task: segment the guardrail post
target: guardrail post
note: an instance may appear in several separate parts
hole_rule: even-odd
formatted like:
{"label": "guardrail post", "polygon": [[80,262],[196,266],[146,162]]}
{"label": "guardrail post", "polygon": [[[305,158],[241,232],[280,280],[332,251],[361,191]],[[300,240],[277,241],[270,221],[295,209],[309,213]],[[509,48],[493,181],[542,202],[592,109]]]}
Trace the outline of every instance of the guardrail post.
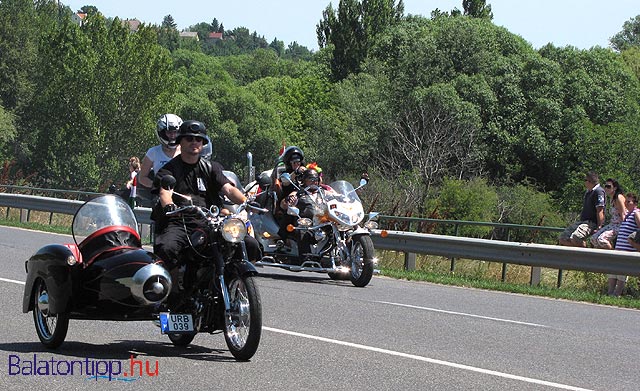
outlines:
{"label": "guardrail post", "polygon": [[540,284],[541,280],[541,267],[531,267],[531,272],[530,285],[532,286],[536,286]]}
{"label": "guardrail post", "polygon": [[[508,265],[507,263],[503,263],[502,266],[501,281],[504,282],[506,281],[507,265]],[[509,243],[510,239],[510,232],[509,228],[506,229],[507,235],[507,237],[506,239]]]}
{"label": "guardrail post", "polygon": [[[455,267],[455,262],[456,258],[454,257],[451,258],[450,268],[450,272],[452,272],[453,274]],[[459,234],[459,225],[457,222],[454,226],[454,236],[456,236],[456,238]]]}
{"label": "guardrail post", "polygon": [[557,287],[558,288],[562,287],[561,286],[563,275],[563,271],[564,270],[560,269],[558,270]]}
{"label": "guardrail post", "polygon": [[25,209],[21,209],[20,212],[20,222],[23,223],[27,223],[28,221],[29,214],[29,210]]}
{"label": "guardrail post", "polygon": [[404,266],[405,270],[410,271],[414,271],[416,268],[416,254],[414,253],[405,253],[405,259]]}

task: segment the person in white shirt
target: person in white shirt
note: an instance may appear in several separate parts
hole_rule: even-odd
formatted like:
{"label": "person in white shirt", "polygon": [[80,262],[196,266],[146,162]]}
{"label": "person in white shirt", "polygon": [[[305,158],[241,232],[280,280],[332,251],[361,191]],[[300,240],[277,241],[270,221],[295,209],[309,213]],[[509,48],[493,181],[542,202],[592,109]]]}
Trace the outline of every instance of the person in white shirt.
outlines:
{"label": "person in white shirt", "polygon": [[177,132],[183,121],[180,117],[174,114],[165,114],[158,119],[156,130],[156,135],[161,144],[148,149],[142,162],[138,178],[138,183],[143,186],[149,188],[153,188],[153,178],[150,174],[152,170],[155,176],[162,166],[173,158],[180,154],[180,146],[176,142]]}

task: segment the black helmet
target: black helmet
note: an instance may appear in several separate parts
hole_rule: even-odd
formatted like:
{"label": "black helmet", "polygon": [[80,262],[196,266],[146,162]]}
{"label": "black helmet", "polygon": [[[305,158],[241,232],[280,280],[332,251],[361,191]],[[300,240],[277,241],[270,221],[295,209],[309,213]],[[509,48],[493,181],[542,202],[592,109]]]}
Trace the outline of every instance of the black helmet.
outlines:
{"label": "black helmet", "polygon": [[194,120],[190,120],[183,122],[179,129],[178,134],[176,140],[177,143],[180,143],[182,137],[189,136],[193,136],[198,137],[203,139],[203,145],[207,145],[208,141],[205,125],[202,122]]}
{"label": "black helmet", "polygon": [[302,174],[302,181],[311,180],[317,182],[319,182],[320,176],[319,178],[319,173],[314,169],[306,169]]}
{"label": "black helmet", "polygon": [[164,145],[170,148],[174,148],[178,145],[175,137],[170,137],[167,135],[167,131],[177,131],[183,122],[181,118],[177,115],[168,113],[161,116],[157,122],[156,135],[159,141]]}
{"label": "black helmet", "polygon": [[301,149],[296,146],[289,146],[284,152],[282,156],[282,160],[286,167],[287,171],[292,170],[291,162],[298,160],[302,163],[304,160],[304,154]]}

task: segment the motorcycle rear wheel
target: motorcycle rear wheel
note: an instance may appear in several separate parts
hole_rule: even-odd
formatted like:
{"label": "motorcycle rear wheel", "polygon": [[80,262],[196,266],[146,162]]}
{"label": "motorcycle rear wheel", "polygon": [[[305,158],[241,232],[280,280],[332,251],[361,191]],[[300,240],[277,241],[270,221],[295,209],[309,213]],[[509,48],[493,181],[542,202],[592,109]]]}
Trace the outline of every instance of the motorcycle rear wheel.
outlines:
{"label": "motorcycle rear wheel", "polygon": [[350,281],[357,287],[365,287],[370,281],[373,275],[373,267],[374,247],[370,236],[364,235],[360,235],[352,238],[351,259],[351,268]]}
{"label": "motorcycle rear wheel", "polygon": [[189,345],[193,340],[196,334],[195,332],[193,333],[179,333],[181,334],[172,333],[168,334],[169,339],[170,339],[174,346],[183,347]]}
{"label": "motorcycle rear wheel", "polygon": [[225,318],[225,327],[224,334],[226,343],[232,355],[239,361],[248,361],[256,353],[261,337],[262,321],[261,298],[253,277],[249,276],[234,276],[228,283],[229,300],[231,309],[231,316]]}
{"label": "motorcycle rear wheel", "polygon": [[35,284],[33,290],[33,315],[36,331],[40,341],[45,347],[53,349],[57,348],[64,342],[68,330],[69,318],[69,312],[64,312],[52,315],[49,311],[49,306],[48,289],[44,280],[38,279]]}

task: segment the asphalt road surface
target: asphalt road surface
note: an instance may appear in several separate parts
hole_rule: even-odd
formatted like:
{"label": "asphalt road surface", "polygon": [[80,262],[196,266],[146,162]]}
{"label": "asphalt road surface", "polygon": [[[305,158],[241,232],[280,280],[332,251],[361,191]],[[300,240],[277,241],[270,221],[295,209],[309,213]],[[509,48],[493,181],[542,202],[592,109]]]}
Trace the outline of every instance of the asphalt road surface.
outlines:
{"label": "asphalt road surface", "polygon": [[[348,281],[333,281],[323,274],[298,273],[262,268],[257,279],[263,303],[263,333],[259,350],[250,362],[236,362],[228,351],[222,335],[199,334],[188,348],[177,348],[150,322],[71,321],[65,343],[56,350],[47,350],[38,341],[31,313],[21,313],[26,259],[44,244],[72,242],[69,236],[0,227],[0,386],[4,390],[142,389],[157,390],[214,389],[251,390],[528,390],[640,390],[640,311],[519,295],[375,277],[366,288],[356,288]],[[130,372],[132,376],[95,377],[80,373],[64,374],[73,362],[106,371]],[[61,373],[30,374],[34,361],[36,367],[47,361],[49,368],[58,368]]]}

